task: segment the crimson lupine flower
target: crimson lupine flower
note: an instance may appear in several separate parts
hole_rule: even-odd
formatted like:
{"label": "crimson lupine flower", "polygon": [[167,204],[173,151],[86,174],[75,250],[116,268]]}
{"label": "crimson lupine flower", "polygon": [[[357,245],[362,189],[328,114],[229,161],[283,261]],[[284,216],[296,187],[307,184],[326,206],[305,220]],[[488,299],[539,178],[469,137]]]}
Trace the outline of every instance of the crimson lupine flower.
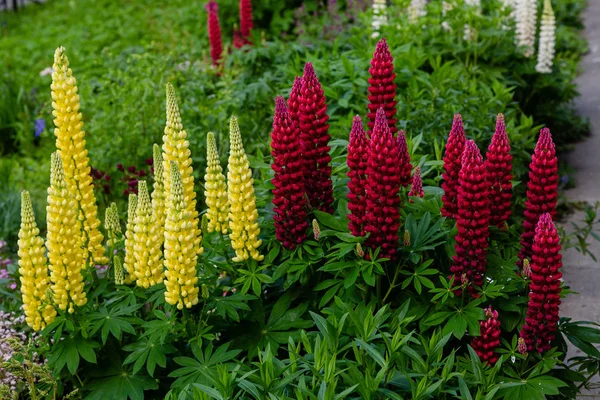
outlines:
{"label": "crimson lupine flower", "polygon": [[271,135],[272,141],[271,145],[276,155],[272,164],[275,175],[272,181],[275,188],[273,189],[274,219],[277,239],[288,249],[293,249],[305,240],[308,226],[306,208],[306,201],[303,180],[302,157],[299,139],[299,129],[289,116],[284,97],[276,97],[276,107],[273,122],[273,129]]}
{"label": "crimson lupine flower", "polygon": [[220,63],[223,50],[222,44],[221,33],[220,25],[218,17],[218,7],[216,1],[209,1],[206,6],[206,10],[208,11],[208,31],[211,53],[212,64],[217,67]]}
{"label": "crimson lupine flower", "polygon": [[486,319],[480,322],[480,336],[474,337],[471,346],[476,352],[482,362],[486,362],[490,365],[494,365],[498,361],[499,357],[495,352],[495,350],[500,344],[500,334],[501,336],[500,322],[498,319],[498,312],[489,306],[485,311]]}
{"label": "crimson lupine flower", "polygon": [[353,121],[348,148],[347,163],[349,168],[348,175],[350,180],[348,183],[349,190],[348,197],[348,206],[350,213],[348,216],[348,224],[350,232],[355,236],[364,236],[365,209],[366,203],[365,194],[366,182],[367,159],[369,148],[369,142],[366,136],[360,116],[355,116]]}
{"label": "crimson lupine flower", "polygon": [[487,179],[490,183],[490,207],[491,211],[490,224],[502,229],[507,227],[506,222],[510,216],[511,212],[512,186],[512,158],[510,154],[510,146],[508,137],[506,131],[503,114],[498,114],[496,122],[496,129],[486,155],[485,165],[486,169]]}
{"label": "crimson lupine flower", "polygon": [[302,77],[296,76],[287,102],[288,106],[288,112],[293,121],[298,122],[298,113],[300,106],[300,92],[302,85]]}
{"label": "crimson lupine flower", "polygon": [[521,236],[521,249],[518,264],[521,268],[523,260],[531,257],[533,240],[535,233],[535,228],[540,216],[545,213],[549,212],[552,218],[555,216],[558,193],[558,162],[554,145],[549,128],[542,129],[530,164],[529,179],[527,186],[525,209],[525,220],[523,223],[523,232]]}
{"label": "crimson lupine flower", "polygon": [[520,335],[524,340],[530,353],[535,349],[540,353],[549,350],[557,329],[557,323],[559,319],[559,311],[562,274],[559,270],[562,265],[560,250],[560,241],[556,227],[553,223],[550,213],[544,213],[540,218],[536,228],[533,243],[533,250],[531,266],[531,278],[528,308],[524,325]]}
{"label": "crimson lupine flower", "polygon": [[246,44],[250,44],[251,31],[253,27],[252,14],[252,7],[251,0],[240,0],[239,4],[240,20],[240,31],[241,37],[245,42]]}
{"label": "crimson lupine flower", "polygon": [[233,38],[233,44],[236,49],[239,49],[243,47],[246,43],[246,41],[242,38],[238,29],[236,28],[238,27],[234,27]]}
{"label": "crimson lupine flower", "polygon": [[332,213],[333,193],[331,175],[331,157],[329,153],[330,148],[328,144],[330,137],[328,133],[328,120],[326,100],[322,88],[311,63],[306,63],[299,96],[299,105],[298,116],[300,131],[300,137],[302,149],[302,156],[305,162],[304,170],[305,188],[311,207],[325,212]]}
{"label": "crimson lupine flower", "polygon": [[[412,196],[424,198],[424,193],[422,185],[421,172],[421,171],[420,167],[416,167],[412,181],[411,189],[408,194],[409,197]],[[412,203],[413,201],[412,199],[408,200]]]}
{"label": "crimson lupine flower", "polygon": [[462,158],[462,165],[458,179],[459,183],[457,199],[458,213],[456,224],[458,231],[456,238],[456,254],[453,258],[453,263],[451,270],[455,277],[455,284],[460,284],[466,278],[469,284],[469,292],[475,297],[475,286],[482,286],[486,265],[486,259],[488,243],[490,214],[489,205],[489,184],[486,180],[485,173],[485,168],[482,157],[478,148],[474,141],[470,140],[466,142]]}
{"label": "crimson lupine flower", "polygon": [[367,166],[366,203],[365,232],[370,234],[365,243],[369,248],[374,249],[381,247],[380,257],[391,259],[395,259],[395,254],[399,239],[398,234],[400,219],[400,196],[398,195],[400,188],[399,148],[396,140],[392,135],[385,116],[385,110],[381,107],[377,112],[372,138],[370,142]]}
{"label": "crimson lupine flower", "polygon": [[412,170],[412,166],[410,162],[410,157],[407,144],[406,138],[406,134],[404,130],[400,130],[398,134],[397,142],[399,148],[400,158],[398,162],[400,169],[400,181],[402,186],[407,187],[411,184],[412,180],[411,174]]}
{"label": "crimson lupine flower", "polygon": [[444,193],[442,198],[443,202],[442,215],[446,217],[456,218],[458,211],[457,198],[459,173],[461,169],[462,155],[465,145],[466,139],[461,116],[460,114],[455,114],[451,130],[445,147],[444,162],[444,171],[442,175],[443,180],[442,187]]}
{"label": "crimson lupine flower", "polygon": [[376,112],[383,106],[390,130],[393,136],[397,132],[396,123],[396,102],[395,98],[396,92],[396,85],[394,82],[396,75],[394,72],[393,58],[384,37],[377,44],[371,63],[369,70],[371,76],[368,80],[369,84],[368,93],[369,102],[368,107],[368,117],[369,137],[374,127],[376,116]]}

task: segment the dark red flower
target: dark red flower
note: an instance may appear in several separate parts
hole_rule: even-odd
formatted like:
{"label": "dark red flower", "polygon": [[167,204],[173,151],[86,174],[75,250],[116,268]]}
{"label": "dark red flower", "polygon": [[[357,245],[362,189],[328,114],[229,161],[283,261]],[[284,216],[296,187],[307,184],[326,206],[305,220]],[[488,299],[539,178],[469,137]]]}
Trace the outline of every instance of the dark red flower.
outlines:
{"label": "dark red flower", "polygon": [[384,37],[377,43],[369,71],[371,76],[368,80],[369,84],[368,93],[369,102],[368,107],[368,117],[369,137],[373,129],[377,110],[383,106],[390,130],[393,136],[397,131],[396,124],[396,99],[395,101],[396,89],[393,59]]}
{"label": "dark red flower", "polygon": [[502,229],[506,229],[506,222],[510,216],[511,212],[512,186],[512,158],[510,154],[510,145],[505,126],[503,114],[498,114],[496,124],[496,129],[486,155],[485,165],[486,169],[487,179],[490,183],[490,205],[491,211],[490,224],[498,227]]}
{"label": "dark red flower", "polygon": [[154,161],[152,157],[145,160],[146,165],[151,166],[152,166]]}
{"label": "dark red flower", "polygon": [[550,213],[551,218],[555,217],[558,194],[558,161],[553,141],[549,128],[542,129],[530,164],[529,177],[527,187],[523,227],[523,232],[521,236],[521,250],[519,254],[519,259],[518,264],[521,268],[523,260],[531,257],[533,240],[535,233],[535,228],[540,216],[545,213]]}
{"label": "dark red flower", "polygon": [[333,193],[331,175],[331,160],[329,143],[327,105],[323,90],[311,63],[306,63],[299,96],[299,103],[298,116],[300,131],[300,137],[304,162],[304,170],[305,188],[311,207],[325,212],[332,213]]}
{"label": "dark red flower", "polygon": [[445,147],[444,162],[444,171],[442,175],[443,180],[442,187],[444,193],[442,198],[443,202],[442,215],[446,217],[456,218],[458,211],[457,199],[458,189],[458,179],[462,161],[461,160],[466,140],[462,119],[460,114],[455,114],[454,117],[451,131],[450,131],[448,140]]}
{"label": "dark red flower", "polygon": [[473,338],[471,346],[476,352],[482,362],[486,362],[490,365],[494,365],[498,360],[499,356],[495,353],[495,349],[500,345],[500,334],[501,336],[500,322],[498,319],[498,312],[494,310],[493,311],[490,305],[485,311],[486,319],[480,322],[480,335]]}
{"label": "dark red flower", "polygon": [[120,171],[124,171],[124,167],[123,165],[119,163],[118,165],[117,163],[117,169]]}
{"label": "dark red flower", "polygon": [[[417,196],[422,198],[424,197],[424,193],[422,185],[421,172],[421,171],[420,167],[416,167],[412,181],[412,184],[411,189],[408,194],[408,196]],[[413,201],[412,199],[408,200],[412,203]]]}
{"label": "dark red flower", "polygon": [[239,49],[243,47],[246,43],[244,39],[240,36],[239,29],[238,31],[237,27],[234,27],[233,38],[233,44],[235,48]]}
{"label": "dark red flower", "polygon": [[288,249],[293,249],[306,239],[306,232],[308,227],[306,207],[306,200],[304,186],[302,150],[300,146],[298,125],[290,118],[284,97],[277,97],[275,112],[273,120],[273,129],[271,133],[273,153],[276,155],[271,166],[275,173],[272,183],[275,187],[273,191],[274,221],[277,239]]}
{"label": "dark red flower", "polygon": [[300,106],[300,93],[302,86],[302,77],[296,76],[287,102],[288,108],[288,112],[293,121],[298,122],[298,113]]}
{"label": "dark red flower", "polygon": [[127,168],[127,171],[130,173],[134,173],[136,172],[136,168],[135,166],[131,166]]}
{"label": "dark red flower", "polygon": [[223,50],[222,44],[221,33],[220,25],[218,15],[218,7],[216,1],[209,1],[206,6],[206,10],[208,11],[208,31],[211,53],[212,64],[217,67],[220,63]]}
{"label": "dark red flower", "polygon": [[252,7],[251,0],[240,0],[239,4],[240,18],[240,30],[241,38],[246,42],[244,43],[250,44],[251,31],[253,27],[252,14]]}
{"label": "dark red flower", "polygon": [[406,134],[404,130],[400,130],[398,134],[397,143],[398,141],[399,151],[400,157],[398,162],[400,167],[400,181],[402,186],[407,187],[411,184],[412,180],[411,174],[412,170],[412,166],[410,160],[406,138]]}
{"label": "dark red flower", "polygon": [[364,236],[365,211],[366,203],[366,181],[367,159],[369,152],[369,143],[360,116],[354,116],[348,147],[347,164],[349,169],[348,174],[349,181],[348,184],[349,191],[348,196],[348,206],[350,213],[348,216],[348,224],[350,232],[355,236]]}
{"label": "dark red flower", "polygon": [[555,336],[559,314],[562,273],[559,271],[562,266],[560,239],[550,213],[544,213],[540,218],[536,228],[532,247],[531,264],[531,281],[529,285],[529,300],[525,323],[520,334],[527,346],[529,352],[536,350],[541,353],[550,349]]}

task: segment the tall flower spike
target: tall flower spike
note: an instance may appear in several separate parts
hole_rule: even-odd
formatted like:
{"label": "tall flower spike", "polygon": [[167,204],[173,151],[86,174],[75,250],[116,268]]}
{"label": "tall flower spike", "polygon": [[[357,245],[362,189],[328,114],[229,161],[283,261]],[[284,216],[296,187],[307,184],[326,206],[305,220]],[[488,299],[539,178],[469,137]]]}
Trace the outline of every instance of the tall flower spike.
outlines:
{"label": "tall flower spike", "polygon": [[387,18],[387,7],[386,0],[372,0],[373,15],[372,26],[373,34],[372,32],[372,37],[375,38],[379,36],[379,32],[381,27],[387,24],[388,19]]}
{"label": "tall flower spike", "polygon": [[139,181],[138,186],[138,201],[134,223],[134,271],[137,286],[147,288],[163,282],[163,263],[161,249],[162,241],[159,236],[164,231],[157,229],[158,225],[154,217],[146,181]]}
{"label": "tall flower spike", "polygon": [[228,234],[228,222],[229,205],[227,195],[227,186],[220,161],[214,134],[210,131],[207,136],[207,164],[205,178],[205,191],[204,193],[208,209],[206,214],[208,218],[207,232],[220,232],[223,234]]}
{"label": "tall flower spike", "polygon": [[55,52],[51,86],[52,94],[52,104],[55,127],[56,145],[63,163],[64,177],[68,190],[76,201],[75,208],[79,213],[78,218],[82,221],[85,237],[83,243],[87,251],[85,255],[86,261],[91,257],[96,264],[104,264],[108,262],[103,244],[103,237],[99,229],[100,225],[96,200],[93,189],[93,182],[90,173],[89,160],[83,128],[82,115],[80,111],[80,101],[76,80],[69,66],[69,62],[63,47],[58,47]]}
{"label": "tall flower spike", "polygon": [[128,200],[128,213],[125,238],[125,248],[124,269],[127,274],[125,277],[125,284],[132,284],[136,279],[134,271],[135,257],[134,253],[135,245],[135,232],[134,232],[136,212],[138,203],[138,197],[134,194],[130,194]]}
{"label": "tall flower spike", "polygon": [[124,272],[122,262],[119,256],[115,255],[113,258],[114,276],[115,285],[123,285],[125,282]]}
{"label": "tall flower spike", "polygon": [[485,165],[486,173],[486,178],[490,184],[490,209],[491,211],[490,224],[498,227],[502,229],[506,228],[506,222],[511,214],[512,184],[512,158],[510,154],[510,145],[505,125],[503,114],[498,114],[496,122],[496,129],[486,155]]}
{"label": "tall flower spike", "polygon": [[385,38],[382,38],[377,44],[371,63],[369,70],[370,74],[368,92],[368,118],[369,136],[371,136],[375,122],[376,114],[379,108],[384,109],[390,130],[393,136],[398,131],[396,127],[397,120],[396,117],[396,85],[394,82],[395,77],[393,59],[389,49]]}
{"label": "tall flower spike", "polygon": [[249,164],[243,145],[237,118],[233,116],[230,121],[230,153],[228,163],[228,196],[230,207],[229,217],[230,235],[231,242],[236,255],[233,259],[234,262],[241,262],[250,258],[261,262],[265,257],[257,250],[263,242],[259,239],[260,231],[258,220],[258,213],[256,207],[256,198],[253,186],[254,182]]}
{"label": "tall flower spike", "polygon": [[426,8],[427,0],[411,0],[409,7],[409,22],[414,23],[418,22],[418,19],[426,15]]}
{"label": "tall flower spike", "polygon": [[443,203],[443,207],[441,211],[443,216],[452,218],[456,218],[458,211],[457,199],[458,189],[458,180],[462,162],[462,154],[465,146],[466,138],[464,129],[462,119],[460,114],[455,114],[451,130],[445,147],[444,162],[444,171],[442,175],[443,180],[442,187],[444,193],[442,197]]}
{"label": "tall flower spike", "polygon": [[486,362],[490,365],[494,365],[498,361],[499,357],[495,350],[500,346],[500,334],[501,336],[500,322],[498,319],[498,312],[489,306],[485,311],[486,319],[481,321],[480,322],[480,335],[473,338],[471,345],[478,355],[482,362]]}
{"label": "tall flower spike", "polygon": [[406,138],[406,134],[404,130],[400,130],[397,140],[399,149],[399,153],[400,157],[398,161],[400,169],[400,181],[402,186],[407,187],[411,184],[412,180],[411,174],[412,170],[412,166],[410,162],[410,155],[408,149]]}
{"label": "tall flower spike", "polygon": [[[412,184],[411,189],[408,194],[408,196],[419,197],[423,198],[424,197],[424,193],[422,185],[421,172],[421,171],[420,167],[416,167],[412,181]],[[411,202],[414,200],[410,199],[409,201]]]}
{"label": "tall flower spike", "polygon": [[354,117],[348,147],[347,164],[349,169],[348,174],[349,181],[348,184],[349,191],[348,196],[348,206],[350,213],[348,216],[348,224],[350,232],[355,236],[365,236],[364,226],[365,222],[366,203],[367,165],[368,167],[369,142],[365,133],[361,117],[357,115]]}
{"label": "tall flower spike", "polygon": [[218,15],[218,7],[216,1],[209,1],[206,6],[206,9],[208,13],[208,32],[210,48],[212,63],[215,66],[220,66],[223,50],[220,25]]}
{"label": "tall flower spike", "polygon": [[473,285],[480,287],[483,283],[483,279],[486,267],[486,259],[488,244],[490,212],[489,188],[489,184],[486,179],[484,162],[477,145],[470,139],[466,142],[462,160],[462,165],[459,175],[458,200],[458,215],[456,224],[458,231],[455,244],[456,254],[453,258],[453,263],[451,270],[455,277],[455,285],[463,281],[463,273],[469,284],[469,292],[475,296],[475,289]]}
{"label": "tall flower spike", "polygon": [[241,37],[246,43],[250,44],[251,30],[253,29],[252,12],[252,7],[251,0],[240,0],[239,4],[240,18],[240,31]]}
{"label": "tall flower spike", "polygon": [[539,38],[538,59],[537,57],[536,71],[540,73],[551,73],[555,53],[556,31],[555,17],[550,0],[544,0],[544,5],[540,28]]}
{"label": "tall flower spike", "polygon": [[537,20],[537,0],[517,0],[515,13],[516,21],[516,35],[517,45],[523,49],[525,57],[531,57],[534,53],[534,48]]}
{"label": "tall flower spike", "polygon": [[153,144],[153,160],[154,180],[152,196],[152,210],[156,224],[159,243],[160,241],[159,247],[162,246],[164,239],[164,232],[166,197],[164,167],[164,162],[159,144]]}
{"label": "tall flower spike", "polygon": [[295,123],[299,123],[298,115],[300,107],[300,93],[302,85],[302,77],[296,76],[287,102],[288,108],[288,112],[291,118]]}
{"label": "tall flower spike", "polygon": [[530,164],[529,177],[529,181],[527,187],[523,227],[523,232],[521,236],[521,249],[519,254],[518,263],[520,268],[524,259],[527,258],[531,259],[532,251],[532,246],[535,233],[535,227],[541,215],[548,212],[553,219],[556,214],[556,207],[558,195],[558,161],[553,141],[549,128],[542,129]]}
{"label": "tall flower spike", "polygon": [[118,211],[116,203],[112,202],[110,206],[106,208],[105,215],[105,228],[108,236],[107,245],[109,248],[115,246],[120,237],[122,236]]}
{"label": "tall flower spike", "polygon": [[19,269],[22,298],[22,306],[27,324],[35,331],[39,331],[54,320],[57,313],[47,297],[47,291],[49,287],[49,281],[47,261],[45,254],[44,241],[40,236],[40,232],[36,224],[30,194],[24,190],[21,194],[21,223],[18,243]]}
{"label": "tall flower spike", "polygon": [[400,198],[398,194],[400,189],[400,167],[398,163],[400,156],[397,141],[392,135],[385,117],[384,109],[380,108],[377,113],[372,139],[370,141],[367,169],[365,232],[370,233],[365,243],[372,250],[381,247],[380,257],[395,259],[396,248],[399,240],[398,232],[400,220]]}
{"label": "tall flower spike", "polygon": [[47,246],[54,300],[56,306],[73,314],[75,306],[84,306],[87,302],[82,271],[85,266],[85,258],[84,238],[80,221],[78,215],[77,203],[67,188],[62,162],[59,154],[56,152],[52,154],[51,169],[51,183],[48,190],[47,221]]}
{"label": "tall flower spike", "polygon": [[554,339],[559,317],[559,311],[562,273],[558,270],[562,267],[560,239],[556,228],[549,213],[545,213],[541,216],[537,225],[534,239],[531,269],[531,278],[528,308],[524,325],[521,332],[521,336],[524,340],[530,353],[535,349],[540,353],[549,350]]}
{"label": "tall flower spike", "polygon": [[199,229],[199,222],[198,213],[196,209],[196,194],[194,190],[194,181],[191,154],[187,138],[187,134],[183,127],[175,93],[173,86],[169,83],[166,84],[166,101],[167,105],[166,120],[166,125],[163,137],[163,153],[164,183],[166,198],[168,199],[170,195],[171,185],[171,173],[170,169],[173,161],[178,165],[183,185],[185,202],[193,231],[194,245],[199,256],[203,251],[201,244],[201,233]]}
{"label": "tall flower spike", "polygon": [[275,173],[272,182],[274,186],[273,192],[274,216],[276,236],[286,249],[293,249],[305,240],[308,226],[307,217],[307,208],[304,185],[302,164],[303,160],[300,146],[298,125],[289,116],[284,97],[275,97],[276,105],[271,134],[271,145],[273,149],[274,159],[271,166]]}
{"label": "tall flower spike", "polygon": [[321,211],[332,213],[333,193],[331,175],[331,163],[330,148],[328,144],[330,140],[326,101],[323,90],[311,63],[306,63],[299,98],[299,113],[300,138],[304,162],[304,172],[305,188],[311,207]]}
{"label": "tall flower spike", "polygon": [[191,217],[186,201],[180,169],[175,161],[171,161],[169,166],[171,186],[166,212],[164,252],[164,260],[166,269],[164,282],[166,287],[165,296],[166,302],[172,305],[176,305],[178,309],[190,308],[198,303],[198,295],[199,289],[197,285],[198,280],[196,268],[198,256],[195,243],[194,228],[190,223]]}

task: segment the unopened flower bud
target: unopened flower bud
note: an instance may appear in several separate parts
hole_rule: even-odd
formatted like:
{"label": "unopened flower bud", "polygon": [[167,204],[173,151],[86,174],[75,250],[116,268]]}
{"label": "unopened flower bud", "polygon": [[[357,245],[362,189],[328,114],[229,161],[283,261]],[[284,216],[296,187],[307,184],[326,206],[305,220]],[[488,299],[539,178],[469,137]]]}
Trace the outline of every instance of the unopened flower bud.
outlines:
{"label": "unopened flower bud", "polygon": [[313,218],[312,222],[313,232],[315,240],[319,240],[319,237],[321,232],[320,227],[317,220]]}
{"label": "unopened flower bud", "polygon": [[357,255],[361,258],[363,258],[365,254],[363,249],[360,243],[357,243],[356,246],[356,251]]}
{"label": "unopened flower bud", "polygon": [[204,284],[201,286],[201,290],[202,298],[206,300],[207,299],[208,299],[210,294],[209,291],[209,290],[206,284]]}
{"label": "unopened flower bud", "polygon": [[124,274],[123,265],[119,256],[115,255],[113,259],[115,285],[123,285],[125,282]]}
{"label": "unopened flower bud", "polygon": [[527,351],[527,346],[525,341],[524,338],[520,337],[518,340],[518,350],[523,356],[527,356],[528,352]]}
{"label": "unopened flower bud", "polygon": [[530,262],[528,258],[525,258],[523,261],[523,274],[526,278],[530,278],[531,276],[531,266]]}
{"label": "unopened flower bud", "polygon": [[403,239],[403,243],[405,247],[409,247],[411,243],[411,236],[409,231],[407,230],[404,231]]}

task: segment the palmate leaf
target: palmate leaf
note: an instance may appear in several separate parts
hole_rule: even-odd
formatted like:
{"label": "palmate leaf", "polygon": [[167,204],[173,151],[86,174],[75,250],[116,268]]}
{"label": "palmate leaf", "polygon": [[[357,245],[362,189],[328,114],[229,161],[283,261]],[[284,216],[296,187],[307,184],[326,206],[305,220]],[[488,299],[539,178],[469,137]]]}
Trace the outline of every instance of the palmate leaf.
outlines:
{"label": "palmate leaf", "polygon": [[177,357],[173,360],[182,367],[171,372],[168,376],[177,378],[172,386],[180,388],[192,383],[200,383],[210,385],[212,375],[217,369],[210,368],[218,364],[226,363],[234,359],[242,350],[228,350],[229,342],[223,345],[214,350],[212,344],[208,345],[203,352],[201,347],[193,342],[192,349],[195,358],[187,357]]}
{"label": "palmate leaf", "polygon": [[152,378],[157,365],[163,368],[166,368],[166,355],[175,352],[176,350],[171,344],[162,344],[158,342],[151,341],[146,338],[142,338],[142,339],[134,343],[129,344],[123,347],[123,350],[132,352],[123,362],[124,365],[134,363],[132,373],[136,375],[145,364],[147,371]]}
{"label": "palmate leaf", "polygon": [[54,372],[59,373],[64,368],[65,364],[72,375],[76,373],[80,363],[80,357],[91,363],[96,363],[96,355],[94,349],[100,348],[100,345],[96,342],[92,340],[69,336],[63,340],[54,345],[52,351],[48,357],[48,362]]}
{"label": "palmate leaf", "polygon": [[86,400],[104,400],[108,399],[115,400],[144,400],[144,391],[149,390],[154,390],[158,388],[157,382],[151,378],[145,375],[137,375],[125,368],[113,368],[109,370],[105,376],[86,384],[85,388],[91,391]]}
{"label": "palmate leaf", "polygon": [[124,332],[132,334],[135,334],[135,330],[132,324],[138,324],[143,322],[138,318],[130,316],[142,305],[134,305],[132,306],[109,308],[101,307],[98,312],[93,313],[89,316],[92,321],[92,334],[94,334],[100,330],[102,341],[105,344],[107,340],[109,332],[118,340],[121,340],[122,334]]}

